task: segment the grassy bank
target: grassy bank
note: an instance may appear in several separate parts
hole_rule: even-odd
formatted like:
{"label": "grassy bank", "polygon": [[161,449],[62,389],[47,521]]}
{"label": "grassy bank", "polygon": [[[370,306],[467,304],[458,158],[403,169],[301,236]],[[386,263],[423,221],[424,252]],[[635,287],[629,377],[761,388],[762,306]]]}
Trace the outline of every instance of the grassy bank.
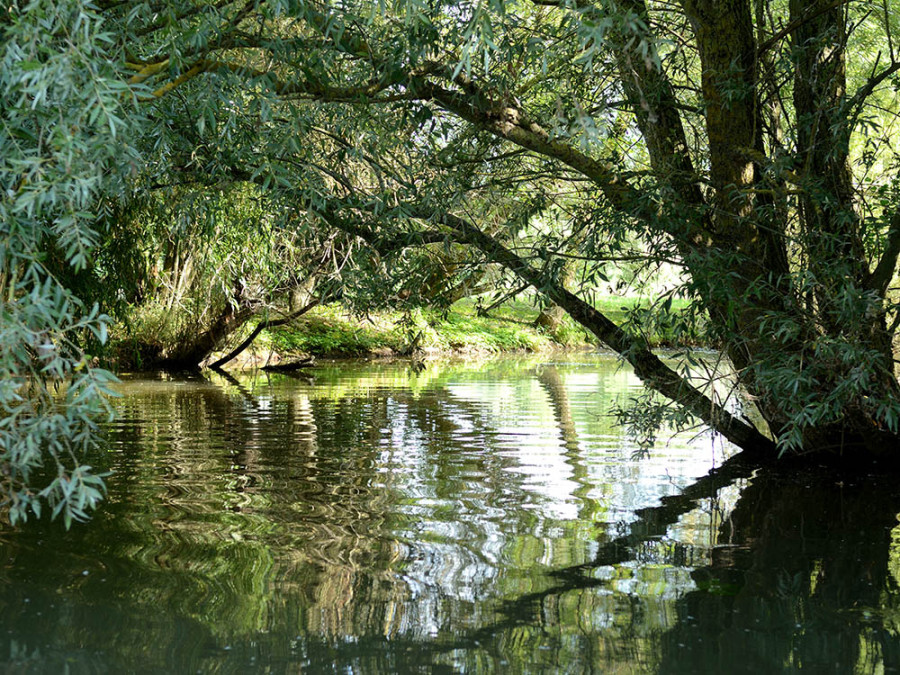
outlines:
{"label": "grassy bank", "polygon": [[262,343],[279,352],[299,352],[323,356],[356,356],[368,354],[402,354],[419,350],[436,352],[457,351],[499,352],[519,350],[538,351],[566,345],[575,346],[588,344],[587,334],[571,328],[566,335],[551,335],[533,326],[538,312],[523,302],[521,306],[504,308],[487,317],[478,316],[473,303],[462,301],[445,313],[431,310],[415,310],[409,313],[393,312],[376,312],[364,317],[355,317],[336,305],[316,309],[293,324],[268,331],[261,336]]}
{"label": "grassy bank", "polygon": [[[364,317],[354,316],[338,305],[317,308],[291,325],[264,331],[254,345],[255,361],[267,358],[268,354],[278,354],[283,357],[299,354],[310,354],[319,357],[345,357],[373,355],[402,355],[412,353],[537,351],[564,348],[598,347],[597,341],[582,328],[566,316],[552,332],[534,325],[540,311],[531,303],[524,301],[510,302],[490,312],[490,316],[479,316],[475,301],[467,299],[457,303],[447,312],[420,309],[409,312],[375,312]],[[642,305],[638,299],[609,297],[596,300],[596,305],[618,324],[626,324],[634,312],[640,312]],[[654,346],[668,345],[679,340],[662,325],[646,336]],[[675,312],[685,309],[682,304],[674,307]]]}

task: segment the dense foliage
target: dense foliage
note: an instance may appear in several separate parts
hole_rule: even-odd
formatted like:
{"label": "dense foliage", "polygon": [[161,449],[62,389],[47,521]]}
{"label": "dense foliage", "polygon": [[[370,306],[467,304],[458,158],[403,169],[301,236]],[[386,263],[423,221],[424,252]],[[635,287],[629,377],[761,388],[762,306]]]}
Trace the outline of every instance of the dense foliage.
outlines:
{"label": "dense foliage", "polygon": [[[472,0],[463,2],[278,0],[14,2],[3,17],[2,253],[5,494],[16,518],[36,502],[30,474],[48,451],[59,467],[44,494],[66,514],[79,517],[96,493],[66,488],[89,475],[77,467],[77,451],[89,445],[106,376],[91,366],[83,351],[105,337],[104,318],[77,301],[97,292],[105,311],[145,302],[151,269],[168,273],[169,310],[186,287],[219,289],[204,299],[203,327],[185,324],[174,334],[205,339],[165,353],[170,360],[198,364],[220,337],[297,286],[312,294],[318,277],[329,279],[323,294],[365,306],[450,300],[478,288],[532,285],[628,360],[645,382],[668,402],[644,401],[650,419],[690,413],[740,445],[765,452],[892,452],[900,423],[900,392],[894,371],[893,341],[899,318],[892,284],[900,246],[896,133],[900,60],[893,42],[898,16],[885,1],[685,0],[675,3],[635,0]],[[640,321],[666,323],[673,296],[686,296],[729,362],[700,376],[688,358],[677,372],[649,352]],[[623,266],[674,266],[681,283],[630,328],[616,325],[589,303],[591,289]],[[724,403],[733,386],[757,407],[768,429],[760,430]],[[50,383],[75,375],[64,399],[49,394]]]}
{"label": "dense foliage", "polygon": [[26,8],[8,7],[0,17],[2,31],[0,81],[3,102],[0,135],[0,307],[0,400],[0,456],[2,460],[2,503],[14,523],[32,510],[39,514],[45,500],[67,521],[83,517],[101,496],[102,481],[79,461],[85,451],[95,445],[98,419],[107,414],[105,398],[112,375],[92,367],[83,347],[106,339],[106,323],[97,306],[88,307],[74,294],[66,279],[87,268],[100,235],[98,225],[107,191],[116,190],[124,167],[136,158],[128,144],[122,105],[132,94],[116,68],[116,37],[105,29],[101,17],[85,3],[75,1],[33,3]]}

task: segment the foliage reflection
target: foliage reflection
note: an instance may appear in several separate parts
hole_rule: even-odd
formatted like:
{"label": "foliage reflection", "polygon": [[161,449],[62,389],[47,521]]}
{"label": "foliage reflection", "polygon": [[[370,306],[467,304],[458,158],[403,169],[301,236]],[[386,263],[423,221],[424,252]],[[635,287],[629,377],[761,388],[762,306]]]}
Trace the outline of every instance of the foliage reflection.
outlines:
{"label": "foliage reflection", "polygon": [[588,358],[554,365],[524,359],[463,365],[435,364],[417,374],[400,365],[324,366],[312,380],[206,377],[136,379],[123,383],[120,420],[109,431],[108,467],[115,470],[108,502],[91,524],[66,532],[43,522],[0,539],[4,667],[36,672],[66,667],[75,673],[132,670],[228,672],[324,670],[401,671],[686,671],[870,670],[897,667],[897,584],[900,577],[899,496],[889,480],[775,469],[755,472],[708,437],[664,439],[647,459],[635,459],[634,447],[602,413],[636,384],[612,362]]}

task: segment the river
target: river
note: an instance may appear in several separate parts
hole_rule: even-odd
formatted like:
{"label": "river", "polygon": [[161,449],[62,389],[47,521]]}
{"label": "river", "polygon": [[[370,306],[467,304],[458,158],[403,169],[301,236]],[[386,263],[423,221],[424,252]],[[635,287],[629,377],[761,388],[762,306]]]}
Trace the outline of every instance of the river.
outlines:
{"label": "river", "polygon": [[105,451],[90,461],[110,474],[108,497],[91,521],[64,532],[61,524],[41,521],[0,533],[0,673],[643,673],[896,672],[900,664],[900,490],[896,478],[834,475],[824,470],[755,469],[729,460],[735,449],[704,429],[673,435],[664,429],[648,451],[617,427],[608,411],[640,392],[636,378],[607,356],[579,356],[429,362],[422,370],[405,363],[323,363],[304,376],[264,375],[125,376]]}

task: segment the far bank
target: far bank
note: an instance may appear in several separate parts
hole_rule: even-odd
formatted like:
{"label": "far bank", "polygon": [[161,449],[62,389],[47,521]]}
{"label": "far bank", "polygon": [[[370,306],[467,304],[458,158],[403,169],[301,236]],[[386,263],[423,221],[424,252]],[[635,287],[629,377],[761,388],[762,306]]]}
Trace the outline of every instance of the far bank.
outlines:
{"label": "far bank", "polygon": [[[480,301],[466,298],[446,310],[420,308],[404,311],[375,311],[363,314],[353,312],[339,303],[314,307],[294,320],[277,325],[279,315],[262,312],[225,339],[201,362],[202,367],[216,364],[225,356],[233,356],[222,367],[242,369],[287,363],[310,358],[360,358],[423,357],[453,354],[483,354],[595,349],[604,346],[567,316],[553,316],[552,312],[526,300],[510,302],[486,311]],[[166,365],[161,356],[172,350],[175,342],[186,339],[173,331],[165,315],[139,316],[114,336],[107,358],[117,370],[142,370]],[[653,347],[666,347],[696,343],[693,334],[674,320],[669,324],[640,329],[639,323],[648,303],[637,298],[607,296],[596,300],[596,304],[621,325],[642,333]],[[673,317],[684,316],[686,305],[675,309]]]}

